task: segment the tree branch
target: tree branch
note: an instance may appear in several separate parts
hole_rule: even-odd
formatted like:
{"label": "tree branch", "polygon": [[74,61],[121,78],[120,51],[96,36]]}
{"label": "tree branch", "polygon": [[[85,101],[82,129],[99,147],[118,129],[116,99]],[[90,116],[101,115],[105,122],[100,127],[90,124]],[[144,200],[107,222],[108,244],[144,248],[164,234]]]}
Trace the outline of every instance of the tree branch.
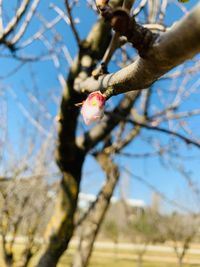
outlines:
{"label": "tree branch", "polygon": [[33,2],[31,8],[27,15],[25,20],[21,26],[19,30],[13,38],[12,37],[11,44],[13,45],[21,39],[25,32],[35,12],[40,0],[36,0],[34,1]]}
{"label": "tree branch", "polygon": [[171,135],[177,137],[182,140],[187,144],[191,144],[197,147],[198,148],[200,148],[200,142],[195,141],[190,138],[186,137],[183,135],[174,131],[160,127],[156,126],[148,125],[149,124],[139,122],[132,120],[126,119],[128,120],[124,120],[132,124],[137,125],[146,129],[152,130],[160,132]]}
{"label": "tree branch", "polygon": [[3,38],[4,40],[16,27],[18,23],[21,19],[25,13],[27,11],[28,7],[29,6],[31,1],[29,0],[24,0],[18,10],[17,10],[16,14],[6,27],[0,35],[0,40],[1,42]]}
{"label": "tree branch", "polygon": [[148,87],[164,74],[176,66],[193,57],[200,52],[200,4],[198,4],[190,13],[179,22],[178,22],[167,32],[162,34],[153,44],[148,50],[147,54],[145,54],[145,58],[138,57],[135,62],[117,72],[102,76],[97,80],[91,77],[80,83],[76,83],[76,90],[90,92],[99,90],[108,97],[133,90],[140,90]]}
{"label": "tree branch", "polygon": [[72,12],[71,9],[70,5],[68,0],[65,0],[65,4],[68,14],[70,22],[71,28],[75,38],[78,45],[80,46],[81,42],[78,32],[75,26],[74,20],[71,13]]}

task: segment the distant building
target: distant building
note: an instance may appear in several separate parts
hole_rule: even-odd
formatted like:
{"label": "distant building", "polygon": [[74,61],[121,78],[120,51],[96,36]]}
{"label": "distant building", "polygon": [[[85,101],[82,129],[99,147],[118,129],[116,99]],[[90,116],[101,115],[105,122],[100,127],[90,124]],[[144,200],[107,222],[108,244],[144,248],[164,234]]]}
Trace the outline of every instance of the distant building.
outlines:
{"label": "distant building", "polygon": [[[78,203],[79,208],[83,209],[87,209],[90,205],[92,203],[96,200],[96,195],[90,194],[86,194],[81,192],[80,194],[79,192]],[[125,201],[128,206],[133,208],[144,209],[145,207],[146,206],[144,201],[139,199],[126,199]],[[119,199],[115,197],[112,197],[111,199],[111,203],[114,204],[115,204],[122,201],[122,199]]]}
{"label": "distant building", "polygon": [[155,192],[153,192],[151,198],[151,209],[154,213],[155,212],[159,213],[160,211],[161,202],[161,198],[159,194]]}

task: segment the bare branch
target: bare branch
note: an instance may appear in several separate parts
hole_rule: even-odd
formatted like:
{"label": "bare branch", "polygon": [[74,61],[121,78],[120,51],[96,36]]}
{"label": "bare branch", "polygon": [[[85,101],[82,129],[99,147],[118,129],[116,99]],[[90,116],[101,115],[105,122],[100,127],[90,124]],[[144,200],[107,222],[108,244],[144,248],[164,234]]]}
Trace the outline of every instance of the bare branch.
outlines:
{"label": "bare branch", "polygon": [[1,41],[7,37],[16,27],[19,21],[20,21],[27,10],[29,6],[31,1],[29,0],[23,0],[23,1],[16,13],[16,14],[13,18],[8,24],[6,27],[0,35],[0,41]]}
{"label": "bare branch", "polygon": [[164,121],[171,120],[176,120],[180,119],[187,118],[194,116],[196,116],[200,115],[200,109],[196,109],[189,111],[185,111],[177,113],[174,113],[170,112],[170,108],[152,116],[151,118],[152,122],[154,125],[158,125],[160,123]]}
{"label": "bare branch", "polygon": [[138,180],[139,181],[155,192],[164,200],[171,205],[176,207],[183,211],[188,213],[191,214],[192,212],[188,208],[181,204],[180,204],[176,201],[169,198],[159,190],[153,185],[147,181],[143,178],[137,175],[136,175],[131,171],[127,168],[123,166],[120,167],[134,179]]}
{"label": "bare branch", "polygon": [[187,144],[191,144],[199,148],[200,148],[200,142],[195,141],[190,138],[186,137],[185,136],[174,131],[170,130],[160,127],[148,125],[149,124],[141,123],[136,121],[130,120],[126,120],[126,121],[136,125],[138,125],[146,129],[152,130],[160,132],[171,135],[177,137],[182,140]]}
{"label": "bare branch", "polygon": [[54,27],[55,27],[55,25],[63,18],[59,15],[51,21],[47,23],[46,24],[42,29],[34,34],[29,38],[23,42],[19,47],[18,45],[18,49],[21,49],[26,47],[30,45],[35,41],[39,39],[40,39],[41,36],[46,32]]}
{"label": "bare branch", "polygon": [[132,142],[136,136],[138,136],[139,133],[141,128],[140,126],[136,125],[136,127],[129,132],[126,137],[108,147],[105,148],[105,153],[110,154],[115,153],[119,153],[123,148],[129,144],[130,144],[131,140]]}
{"label": "bare branch", "polygon": [[64,10],[62,10],[57,6],[52,3],[50,4],[50,8],[54,9],[54,10],[60,17],[61,19],[62,17],[63,21],[65,21],[66,24],[70,25],[70,21],[68,17],[63,11]]}
{"label": "bare branch", "polygon": [[34,0],[30,10],[27,15],[25,21],[24,21],[16,35],[12,38],[11,43],[12,44],[14,45],[15,44],[21,39],[24,34],[34,14],[38,5],[40,0]]}
{"label": "bare branch", "polygon": [[136,8],[135,10],[134,8],[133,15],[136,16],[142,11],[145,6],[147,2],[147,0],[142,0],[142,2],[141,0],[139,4]]}
{"label": "bare branch", "polygon": [[67,0],[65,0],[65,3],[69,18],[71,27],[76,40],[78,45],[80,46],[81,42],[79,35],[75,26],[74,20],[71,13],[71,11],[72,13],[71,8],[69,4],[69,1]]}
{"label": "bare branch", "polygon": [[[119,38],[120,37],[119,33],[116,32],[113,36],[111,41],[102,59],[102,62],[100,66],[92,72],[92,74],[95,78],[95,79],[99,77],[101,75],[107,73],[107,66],[117,48],[118,48],[123,44]],[[131,8],[133,4],[134,0],[127,0],[129,1],[124,1],[123,6],[123,8],[127,9],[128,12]]]}
{"label": "bare branch", "polygon": [[164,32],[166,31],[166,27],[164,25],[157,23],[148,23],[150,24],[145,24],[143,25],[144,27],[153,31],[157,31]]}
{"label": "bare branch", "polygon": [[19,108],[23,114],[29,121],[33,126],[37,128],[37,130],[46,136],[46,137],[49,136],[49,132],[34,118],[33,117],[32,115],[19,100],[17,95],[12,88],[9,88],[9,91],[12,96],[15,100],[17,104],[19,107]]}
{"label": "bare branch", "polygon": [[163,22],[166,11],[167,5],[168,5],[168,1],[166,0],[162,0],[162,2],[160,10],[159,18],[160,22]]}

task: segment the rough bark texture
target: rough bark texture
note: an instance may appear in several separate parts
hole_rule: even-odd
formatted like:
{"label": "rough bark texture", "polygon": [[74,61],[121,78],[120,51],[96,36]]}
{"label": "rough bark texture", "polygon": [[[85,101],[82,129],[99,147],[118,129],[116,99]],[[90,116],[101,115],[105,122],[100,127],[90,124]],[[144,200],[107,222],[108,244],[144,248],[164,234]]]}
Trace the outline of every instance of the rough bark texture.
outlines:
{"label": "rough bark texture", "polygon": [[97,155],[97,159],[102,168],[105,172],[107,177],[105,184],[99,194],[96,201],[93,206],[89,211],[85,220],[81,228],[81,235],[78,249],[74,257],[72,265],[74,267],[83,267],[87,266],[88,261],[91,254],[94,242],[104,216],[109,205],[112,194],[115,187],[117,183],[119,176],[118,168],[111,160],[108,155],[102,153]]}

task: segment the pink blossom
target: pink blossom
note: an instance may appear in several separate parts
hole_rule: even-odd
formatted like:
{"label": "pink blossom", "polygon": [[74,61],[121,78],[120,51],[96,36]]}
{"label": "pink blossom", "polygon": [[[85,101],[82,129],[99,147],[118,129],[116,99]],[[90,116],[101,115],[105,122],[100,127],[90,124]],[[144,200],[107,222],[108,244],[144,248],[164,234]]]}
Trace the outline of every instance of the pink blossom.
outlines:
{"label": "pink blossom", "polygon": [[81,108],[81,113],[83,117],[84,121],[87,125],[91,124],[93,122],[98,121],[103,117],[104,113],[105,97],[100,91],[96,91],[94,92],[89,94],[89,95],[85,101],[83,103],[82,110]]}

